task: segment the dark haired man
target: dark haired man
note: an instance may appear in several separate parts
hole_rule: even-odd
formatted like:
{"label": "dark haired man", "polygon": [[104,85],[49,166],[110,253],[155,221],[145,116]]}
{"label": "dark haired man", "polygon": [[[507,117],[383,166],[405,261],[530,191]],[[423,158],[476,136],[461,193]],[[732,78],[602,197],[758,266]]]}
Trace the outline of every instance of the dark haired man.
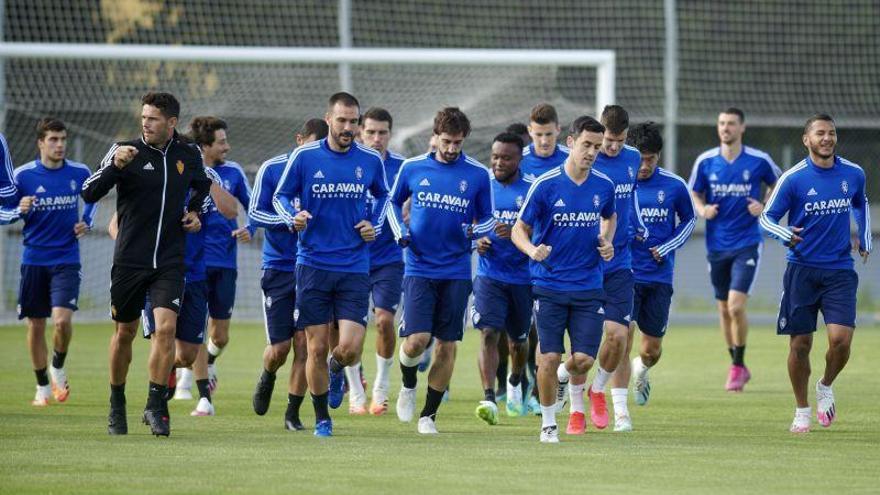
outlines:
{"label": "dark haired man", "polygon": [[[827,328],[829,345],[823,377],[816,384],[816,415],[821,426],[829,427],[836,417],[836,407],[832,384],[848,362],[855,327],[858,281],[850,252],[855,250],[866,263],[872,247],[870,212],[866,188],[866,175],[860,166],[834,154],[838,136],[833,119],[828,114],[816,114],[806,121],[802,141],[809,153],[807,157],[782,175],[760,218],[760,225],[763,230],[789,248],[777,325],[777,334],[790,336],[788,370],[796,402],[795,416],[789,430],[793,433],[810,432],[811,413],[807,395],[810,367],[810,354],[820,309]],[[857,237],[853,242],[850,232],[851,215],[857,223]],[[788,228],[781,226],[779,221],[788,214]]]}
{"label": "dark haired man", "polygon": [[742,144],[745,130],[744,113],[739,109],[730,107],[719,114],[717,125],[720,146],[704,152],[696,159],[689,181],[697,213],[706,220],[706,241],[711,281],[714,288],[722,331],[732,362],[728,372],[726,391],[741,392],[751,376],[744,359],[748,327],[746,305],[759,268],[763,245],[757,218],[763,210],[761,188],[764,183],[768,189],[763,198],[768,198],[781,172],[768,154]]}
{"label": "dark haired man", "polygon": [[[397,416],[403,422],[411,421],[415,411],[417,378],[417,371],[421,356],[432,339],[436,338],[433,363],[428,374],[427,398],[418,423],[418,432],[422,434],[436,434],[435,416],[453,371],[457,342],[463,338],[464,315],[471,290],[471,241],[494,230],[493,204],[489,173],[483,165],[463,153],[462,146],[471,129],[469,118],[457,107],[446,107],[435,115],[432,137],[437,150],[406,160],[403,164],[392,189],[391,199],[392,207],[391,225],[398,242],[407,249],[404,282],[404,320],[400,332],[401,341],[399,358],[402,375],[402,387],[397,400]],[[401,208],[410,197],[412,202],[408,226],[403,220]]]}
{"label": "dark haired man", "polygon": [[[78,240],[91,229],[96,205],[87,205],[81,218],[79,214],[79,193],[90,172],[86,165],[65,159],[67,131],[63,122],[53,118],[44,118],[36,125],[36,136],[39,158],[15,169],[12,176],[15,192],[11,199],[18,201],[17,206],[0,209],[0,223],[12,223],[21,218],[24,222],[23,233],[24,250],[22,255],[21,276],[18,299],[18,318],[27,320],[27,340],[37,384],[33,406],[46,406],[52,397],[59,402],[65,402],[69,395],[69,385],[64,365],[72,335],[72,315],[76,310],[81,278],[81,270]],[[53,356],[47,375],[48,353],[45,338],[46,320],[51,317],[54,325]]]}
{"label": "dark haired man", "polygon": [[528,380],[525,371],[532,311],[531,290],[527,256],[520,252],[510,241],[510,231],[517,218],[531,183],[523,177],[519,169],[523,147],[522,140],[518,135],[505,132],[495,136],[491,149],[492,185],[494,198],[494,216],[497,222],[493,231],[477,240],[478,261],[477,274],[473,281],[474,303],[471,319],[474,327],[481,331],[481,343],[478,361],[484,396],[476,410],[476,416],[491,425],[497,424],[498,411],[494,383],[499,362],[499,342],[501,334],[506,334],[505,344],[512,359],[511,373],[504,377],[507,416],[524,416],[529,411],[523,400],[523,384]]}
{"label": "dark haired man", "polygon": [[[176,129],[181,105],[170,93],[148,93],[142,99],[141,123],[142,136],[138,139],[114,144],[103,159],[99,168],[83,185],[82,195],[87,203],[96,203],[114,187],[117,191],[118,234],[111,277],[111,314],[117,326],[110,347],[110,369],[111,403],[108,430],[110,434],[127,434],[124,388],[140,313],[149,291],[157,330],[151,341],[149,364],[150,386],[144,417],[154,435],[170,436],[170,425],[167,406],[167,382],[173,364],[176,323],[184,288],[184,268],[185,233],[198,231],[201,227],[198,215],[212,185],[205,172],[198,149],[180,138]],[[181,219],[180,207],[185,204],[187,210]]]}
{"label": "dark haired man", "polygon": [[[656,124],[650,122],[636,125],[629,132],[628,143],[640,151],[641,163],[638,173],[638,184],[637,207],[648,233],[646,237],[640,237],[632,244],[632,262],[635,281],[633,303],[633,315],[631,329],[637,326],[642,334],[639,355],[632,360],[631,369],[634,376],[635,402],[639,405],[646,405],[651,391],[648,370],[659,362],[662,351],[662,341],[666,332],[673,290],[675,251],[685,244],[693,231],[695,223],[695,212],[690,193],[684,180],[675,174],[658,167],[659,159],[663,144],[661,132]],[[616,418],[615,431],[628,431],[632,429],[631,420],[626,418]],[[632,339],[628,339],[626,357],[632,347]]]}
{"label": "dark haired man", "polygon": [[[308,345],[307,375],[316,414],[315,436],[332,436],[332,424],[327,407],[339,408],[344,396],[344,367],[360,360],[369,305],[369,242],[374,242],[385,221],[388,190],[381,156],[373,149],[354,142],[360,119],[359,103],[354,96],[340,91],[329,98],[326,119],[330,132],[326,139],[301,146],[292,152],[273,198],[273,205],[290,230],[299,232],[296,272],[296,326],[305,328]],[[338,322],[339,342],[327,362],[329,323],[334,319]],[[367,212],[368,190],[375,200],[372,211]],[[300,208],[295,207],[298,197]]]}
{"label": "dark haired man", "polygon": [[567,143],[572,152],[561,166],[544,174],[531,186],[512,231],[512,240],[516,247],[531,258],[530,269],[540,351],[538,359],[538,385],[542,414],[541,443],[559,443],[556,419],[557,372],[564,349],[564,336],[567,329],[571,343],[570,370],[584,375],[594,363],[602,336],[603,313],[602,266],[600,259],[609,261],[615,256],[612,242],[617,222],[614,197],[614,184],[608,177],[592,168],[603,142],[604,126],[591,117],[581,116],[572,123]]}
{"label": "dark haired man", "polygon": [[561,131],[557,111],[551,104],[541,103],[531,109],[529,120],[528,131],[532,142],[523,151],[523,158],[520,167],[525,177],[532,180],[562,164],[568,156],[569,150],[557,142]]}

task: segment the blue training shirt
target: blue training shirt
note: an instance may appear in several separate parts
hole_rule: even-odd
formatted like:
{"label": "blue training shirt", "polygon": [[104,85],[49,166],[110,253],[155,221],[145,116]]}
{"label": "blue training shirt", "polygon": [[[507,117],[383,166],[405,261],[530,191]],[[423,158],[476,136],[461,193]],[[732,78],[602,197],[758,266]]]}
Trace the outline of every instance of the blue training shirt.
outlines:
{"label": "blue training shirt", "polygon": [[[694,204],[686,183],[680,176],[658,167],[650,177],[638,181],[638,206],[641,218],[650,233],[646,239],[634,241],[632,245],[632,258],[634,278],[638,282],[655,282],[669,284],[673,283],[675,251],[687,241],[693,232],[696,221]],[[650,249],[656,247],[663,260],[659,263],[655,260]]]}
{"label": "blue training shirt", "polygon": [[[24,219],[23,236],[24,248],[22,256],[22,264],[48,266],[62,264],[80,264],[79,246],[74,231],[74,225],[80,221],[79,209],[80,195],[84,181],[92,174],[85,164],[67,160],[57,169],[48,169],[38,159],[16,168],[12,173],[16,191],[11,202],[15,207],[4,207],[0,213],[0,223],[12,223],[20,219]],[[86,204],[83,210],[82,221],[92,228],[97,204]],[[20,199],[26,196],[37,197],[27,215],[21,215],[18,206]]]}
{"label": "blue training shirt", "polygon": [[762,238],[758,226],[758,219],[748,212],[748,197],[761,201],[761,185],[774,186],[781,172],[768,153],[743,145],[740,155],[729,164],[721,154],[720,147],[713,148],[703,153],[696,160],[689,181],[689,187],[693,191],[704,195],[706,204],[715,204],[719,205],[717,217],[706,221],[706,240],[707,250],[711,252],[733,251],[761,243]]}
{"label": "blue training shirt", "polygon": [[[489,171],[477,161],[461,153],[456,161],[449,163],[439,163],[431,152],[404,161],[393,187],[391,195],[391,226],[397,239],[408,239],[409,243],[405,253],[405,275],[440,280],[469,280],[471,276],[471,240],[489,233],[494,229],[493,202]],[[405,201],[412,196],[409,226],[403,223],[401,209]],[[469,238],[466,230],[473,224],[473,237]]]}
{"label": "blue training shirt", "polygon": [[635,207],[635,193],[637,173],[641,163],[641,154],[637,149],[626,144],[617,156],[612,157],[600,152],[595,161],[593,168],[610,178],[615,186],[616,211],[618,216],[618,223],[613,240],[614,252],[614,258],[609,262],[603,262],[603,272],[608,273],[624,269],[628,270],[632,268],[632,261],[630,244],[636,232],[635,226],[631,223],[631,219],[636,221],[640,220]]}
{"label": "blue training shirt", "polygon": [[858,229],[858,241],[861,249],[870,252],[872,248],[870,212],[867,196],[865,172],[858,165],[836,155],[833,166],[828,169],[818,167],[808,157],[784,173],[772,194],[760,219],[760,225],[769,235],[787,244],[791,239],[791,232],[779,223],[782,217],[788,214],[788,226],[804,228],[799,234],[803,241],[788,250],[787,258],[789,262],[818,268],[833,269],[853,269],[850,238],[850,213],[855,218]]}
{"label": "blue training shirt", "polygon": [[[300,146],[292,152],[273,198],[273,205],[289,228],[293,229],[293,218],[296,213],[295,199],[300,198],[301,208],[313,216],[299,236],[297,262],[317,269],[355,273],[369,273],[369,248],[354,225],[365,219],[371,221],[378,237],[385,222],[388,191],[382,158],[375,150],[355,142],[346,152],[332,151],[325,139]],[[368,189],[376,201],[370,217],[365,214]]]}
{"label": "blue training shirt", "polygon": [[570,152],[568,148],[560,144],[557,144],[553,153],[547,157],[538,156],[532,143],[523,150],[523,157],[520,163],[520,169],[526,179],[535,180],[541,175],[563,164],[567,158]]}
{"label": "blue training shirt", "polygon": [[4,135],[0,132],[0,207],[14,207],[16,202],[15,198],[16,194],[16,189],[13,177],[13,164],[11,154],[6,140]]}
{"label": "blue training shirt", "polygon": [[[262,249],[262,269],[269,269],[290,272],[295,271],[297,256],[297,245],[298,237],[296,232],[291,232],[284,220],[275,210],[273,204],[273,196],[291,154],[286,153],[267,160],[262,164],[257,173],[248,211],[249,223],[255,227],[264,227],[264,239]],[[298,199],[294,210],[298,210]]]}
{"label": "blue training shirt", "polygon": [[597,250],[601,218],[609,219],[615,214],[615,198],[614,185],[609,177],[592,168],[586,180],[580,185],[575,184],[565,171],[563,164],[556,169],[543,175],[531,186],[519,216],[520,220],[532,228],[531,242],[536,245],[544,244],[551,247],[550,255],[541,263],[530,261],[532,284],[547,289],[566,292],[603,289],[603,276],[601,258]]}
{"label": "blue training shirt", "polygon": [[[211,210],[205,215],[203,227],[206,231],[205,238],[205,262],[207,266],[214,267],[235,269],[237,265],[237,239],[232,236],[232,232],[238,228],[237,220],[225,218],[212,203]],[[238,163],[227,161],[210,168],[219,176],[223,188],[237,199],[243,208],[247,209],[250,203],[251,189],[244,171]]]}
{"label": "blue training shirt", "polygon": [[[205,241],[208,234],[207,230],[203,227],[198,232],[186,234],[186,241],[184,257],[184,263],[186,267],[185,278],[186,283],[207,280],[207,275],[205,255]],[[212,210],[216,212],[216,208],[210,193],[205,199],[201,211],[201,217],[205,218]],[[205,167],[206,174],[211,181],[219,185],[221,184],[221,178],[214,170],[209,167]]]}
{"label": "blue training shirt", "polygon": [[[518,250],[511,240],[499,238],[493,229],[487,236],[491,242],[490,248],[486,254],[479,256],[477,270],[477,275],[505,283],[525,285],[530,284],[529,257]],[[519,171],[515,180],[511,183],[506,185],[491,177],[491,185],[494,196],[494,209],[493,213],[497,223],[502,223],[512,227],[515,223],[533,181],[526,179]]]}
{"label": "blue training shirt", "polygon": [[[370,243],[370,264],[371,270],[377,267],[393,263],[399,263],[403,262],[403,249],[397,244],[390,226],[384,225],[381,233],[373,243]],[[405,158],[398,154],[388,151],[384,160],[385,174],[389,184],[393,184]],[[375,202],[370,194],[370,200],[368,204],[368,209],[374,208]]]}

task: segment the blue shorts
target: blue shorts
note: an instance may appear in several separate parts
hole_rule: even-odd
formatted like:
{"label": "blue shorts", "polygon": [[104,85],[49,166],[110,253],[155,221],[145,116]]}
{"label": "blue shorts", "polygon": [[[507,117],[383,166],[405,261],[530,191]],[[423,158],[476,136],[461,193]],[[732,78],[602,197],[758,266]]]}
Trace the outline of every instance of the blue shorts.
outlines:
{"label": "blue shorts", "polygon": [[568,330],[572,353],[583,353],[595,358],[603,335],[604,314],[603,307],[604,296],[602,289],[569,292],[555,291],[535,286],[531,289],[534,297],[534,307],[537,325],[539,347],[541,353],[556,353],[561,354],[565,353],[564,338],[566,330]]}
{"label": "blue shorts", "polygon": [[[185,282],[183,299],[177,317],[175,338],[182,341],[198,345],[204,343],[208,312],[207,285],[206,281]],[[144,337],[149,338],[155,331],[155,321],[149,294],[148,292],[142,314],[142,322]]]}
{"label": "blue shorts", "polygon": [[793,263],[789,263],[784,274],[783,291],[777,323],[777,335],[797,335],[816,332],[818,313],[821,309],[826,324],[836,324],[855,328],[858,275],[853,269],[821,269]]}
{"label": "blue shorts", "polygon": [[709,252],[707,258],[709,263],[710,277],[715,293],[715,299],[723,301],[727,301],[730,289],[750,295],[755,281],[760,263],[762,244],[758,244],[732,251]]}
{"label": "blue shorts", "polygon": [[406,275],[403,282],[404,298],[404,308],[402,321],[399,330],[399,336],[403,338],[418,333],[428,333],[442,341],[461,341],[463,336],[465,314],[473,283],[469,280],[431,279]]}
{"label": "blue shorts", "polygon": [[611,321],[627,327],[632,319],[633,303],[634,277],[631,269],[622,269],[609,272],[604,274],[603,288],[605,296],[604,306],[605,316],[605,321]]}
{"label": "blue shorts", "polygon": [[295,324],[297,328],[326,324],[334,320],[348,320],[366,326],[369,309],[369,275],[365,273],[354,273],[323,270],[300,264],[296,264],[296,307],[294,311]]}
{"label": "blue shorts", "polygon": [[207,267],[206,271],[208,292],[208,303],[209,313],[212,319],[225,320],[231,318],[235,301],[237,274],[237,270],[230,268]]}
{"label": "blue shorts", "polygon": [[382,309],[392,313],[396,313],[401,300],[404,269],[404,263],[401,262],[397,263],[392,263],[371,268],[370,275],[370,288],[374,307]]}
{"label": "blue shorts", "polygon": [[637,322],[639,330],[643,333],[652,337],[663,338],[667,329],[673,291],[672,285],[658,282],[635,282],[634,287],[633,310],[633,321]]}
{"label": "blue shorts", "polygon": [[53,307],[61,307],[76,311],[81,279],[81,264],[60,264],[51,266],[35,265],[21,265],[21,275],[18,298],[18,319],[29,318],[49,318]]}
{"label": "blue shorts", "polygon": [[510,340],[519,343],[526,342],[529,333],[532,314],[532,294],[530,285],[511,284],[478,275],[473,282],[474,304],[471,316],[473,326],[481,330],[488,329],[506,332]]}
{"label": "blue shorts", "polygon": [[296,296],[295,272],[282,271],[271,269],[264,269],[260,281],[262,292],[264,321],[267,340],[270,344],[276,344],[288,341],[293,337],[296,330],[294,315]]}

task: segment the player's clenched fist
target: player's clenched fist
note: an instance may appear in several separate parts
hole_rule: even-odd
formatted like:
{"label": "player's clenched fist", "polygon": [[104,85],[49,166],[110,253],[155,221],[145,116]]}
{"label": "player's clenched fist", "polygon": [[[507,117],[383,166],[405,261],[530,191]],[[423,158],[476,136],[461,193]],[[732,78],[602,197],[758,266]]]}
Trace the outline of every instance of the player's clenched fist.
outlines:
{"label": "player's clenched fist", "polygon": [[312,215],[306,210],[302,210],[293,218],[293,225],[295,230],[299,232],[303,231],[307,226],[308,220],[312,219]]}
{"label": "player's clenched fist", "polygon": [[477,251],[479,255],[484,255],[491,249],[492,241],[487,237],[482,237],[476,240],[476,245]]}
{"label": "player's clenched fist", "polygon": [[598,238],[598,245],[597,249],[600,255],[606,262],[611,260],[614,256],[614,248],[612,243],[607,241],[604,237],[600,236]]}
{"label": "player's clenched fist", "polygon": [[552,247],[543,244],[539,244],[541,245],[536,246],[529,255],[532,260],[539,262],[543,261],[549,257]]}
{"label": "player's clenched fist", "polygon": [[138,151],[134,146],[124,145],[126,146],[120,146],[116,151],[114,155],[114,164],[118,169],[122,169],[133,160],[133,158],[137,155]]}
{"label": "player's clenched fist", "polygon": [[714,219],[718,214],[718,210],[719,206],[716,204],[707,204],[704,208],[702,212],[703,217],[708,220]]}
{"label": "player's clenched fist", "polygon": [[361,238],[366,242],[371,242],[375,241],[376,237],[375,229],[372,225],[370,221],[366,220],[362,220],[356,224],[354,228],[359,231]]}
{"label": "player's clenched fist", "polygon": [[24,215],[28,213],[32,208],[36,198],[35,196],[26,196],[21,198],[20,202],[18,207],[21,214]]}

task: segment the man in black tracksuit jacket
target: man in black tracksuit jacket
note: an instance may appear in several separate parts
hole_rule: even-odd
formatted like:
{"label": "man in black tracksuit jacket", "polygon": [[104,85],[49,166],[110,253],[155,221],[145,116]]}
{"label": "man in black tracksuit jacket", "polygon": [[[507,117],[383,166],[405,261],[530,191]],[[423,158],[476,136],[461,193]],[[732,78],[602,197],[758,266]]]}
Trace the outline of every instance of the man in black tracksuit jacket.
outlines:
{"label": "man in black tracksuit jacket", "polygon": [[[175,129],[181,107],[173,95],[166,93],[149,93],[142,98],[142,138],[114,144],[95,173],[83,185],[82,196],[87,203],[97,202],[113,188],[117,189],[118,232],[111,275],[111,314],[116,323],[116,331],[111,341],[110,377],[111,401],[108,430],[110,434],[127,434],[124,388],[140,313],[144,307],[145,297],[149,292],[156,323],[149,360],[150,388],[144,419],[154,434],[168,436],[170,432],[166,395],[169,375],[174,359],[174,343],[177,317],[184,291],[184,269],[185,234],[200,230],[199,212],[212,184],[205,172],[199,150],[181,138]],[[180,213],[188,196],[187,213],[181,218]]]}

